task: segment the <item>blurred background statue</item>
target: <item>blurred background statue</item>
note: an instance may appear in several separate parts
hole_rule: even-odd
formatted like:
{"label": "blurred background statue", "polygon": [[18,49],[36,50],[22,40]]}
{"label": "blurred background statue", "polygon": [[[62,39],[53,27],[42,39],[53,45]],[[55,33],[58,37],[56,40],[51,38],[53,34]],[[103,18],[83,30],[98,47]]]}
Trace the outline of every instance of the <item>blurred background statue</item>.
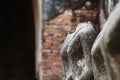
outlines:
{"label": "blurred background statue", "polygon": [[120,55],[120,46],[119,48],[120,42],[120,16],[119,11],[120,13],[120,3],[118,4],[117,4],[115,8],[113,8],[114,10],[110,13],[108,18],[102,30],[98,36],[93,46],[92,50],[92,54],[93,70],[95,80],[119,80],[120,78],[120,57],[119,59]]}

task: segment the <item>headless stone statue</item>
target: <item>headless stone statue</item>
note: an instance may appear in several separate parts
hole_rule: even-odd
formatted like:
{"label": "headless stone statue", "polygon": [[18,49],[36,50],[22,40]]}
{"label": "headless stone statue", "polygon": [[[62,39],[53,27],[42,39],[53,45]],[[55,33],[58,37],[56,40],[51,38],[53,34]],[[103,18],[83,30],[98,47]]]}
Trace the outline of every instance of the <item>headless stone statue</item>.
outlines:
{"label": "headless stone statue", "polygon": [[96,33],[94,28],[91,24],[90,22],[86,22],[79,24],[76,29],[75,31],[69,32],[62,46],[61,51],[61,55],[63,62],[63,66],[64,70],[63,73],[64,75],[63,80],[93,80],[92,65],[91,54],[91,50],[94,40],[96,36]]}

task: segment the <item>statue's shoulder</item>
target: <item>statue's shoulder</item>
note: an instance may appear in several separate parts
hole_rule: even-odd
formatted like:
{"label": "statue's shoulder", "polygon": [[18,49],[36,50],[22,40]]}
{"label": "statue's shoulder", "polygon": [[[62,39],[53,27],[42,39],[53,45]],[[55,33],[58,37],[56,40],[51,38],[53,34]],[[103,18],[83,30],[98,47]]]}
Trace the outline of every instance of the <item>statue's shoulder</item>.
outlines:
{"label": "statue's shoulder", "polygon": [[80,33],[78,34],[82,36],[83,36],[87,34],[91,35],[92,34],[96,34],[96,33],[95,29],[91,23],[92,22],[85,22],[78,24],[78,25],[76,29],[76,32]]}

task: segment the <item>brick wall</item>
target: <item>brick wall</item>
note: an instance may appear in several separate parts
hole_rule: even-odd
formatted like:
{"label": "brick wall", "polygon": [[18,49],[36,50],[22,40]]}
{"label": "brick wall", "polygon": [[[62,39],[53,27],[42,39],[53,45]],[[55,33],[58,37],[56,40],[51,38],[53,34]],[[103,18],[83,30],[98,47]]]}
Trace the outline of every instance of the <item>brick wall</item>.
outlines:
{"label": "brick wall", "polygon": [[97,13],[97,8],[96,8],[94,3],[92,3],[91,8],[86,6],[84,6],[81,8],[74,10],[74,11],[70,9],[67,9],[62,13],[55,17],[55,18],[48,21],[44,21],[44,30],[43,37],[44,41],[43,45],[43,49],[42,53],[43,52],[42,56],[43,60],[43,80],[61,80],[62,76],[62,63],[59,52],[61,47],[62,43],[64,40],[68,31],[70,31],[76,28],[77,24],[84,21],[90,21],[95,22],[95,18]]}

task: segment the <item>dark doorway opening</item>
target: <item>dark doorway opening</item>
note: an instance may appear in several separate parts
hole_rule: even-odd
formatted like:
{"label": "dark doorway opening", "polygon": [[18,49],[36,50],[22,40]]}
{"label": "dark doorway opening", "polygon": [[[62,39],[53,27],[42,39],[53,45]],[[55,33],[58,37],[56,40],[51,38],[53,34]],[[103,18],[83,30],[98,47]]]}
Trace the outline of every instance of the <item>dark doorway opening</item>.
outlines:
{"label": "dark doorway opening", "polygon": [[34,28],[33,11],[32,0],[0,0],[0,80],[35,80],[35,41]]}

